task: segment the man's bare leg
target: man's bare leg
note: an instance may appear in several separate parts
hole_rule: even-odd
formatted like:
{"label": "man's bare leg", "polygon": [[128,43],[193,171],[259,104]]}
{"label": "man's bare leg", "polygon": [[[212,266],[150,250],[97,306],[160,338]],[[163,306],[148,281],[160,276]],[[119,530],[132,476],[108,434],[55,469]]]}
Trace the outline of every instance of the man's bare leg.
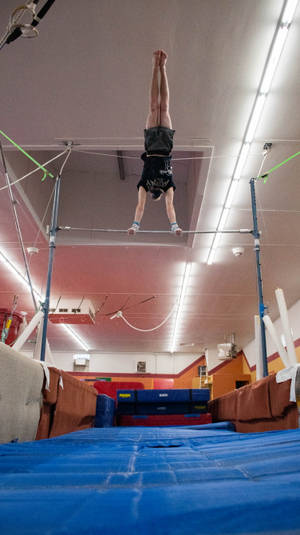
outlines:
{"label": "man's bare leg", "polygon": [[[172,128],[172,124],[169,112],[169,88],[166,70],[167,54],[161,50],[153,52],[153,66],[150,90],[149,111],[146,122],[146,129],[160,125],[168,128]],[[172,187],[167,190],[165,197],[167,215],[171,226],[171,231],[180,236],[182,232],[176,221],[176,215],[173,202],[174,194],[174,190]],[[143,187],[139,187],[138,202],[136,209],[134,221],[132,225],[128,230],[128,234],[135,234],[139,229],[140,224],[144,211],[147,193]],[[160,85],[159,82],[159,73],[160,75]]]}
{"label": "man's bare leg", "polygon": [[[169,88],[167,74],[166,70],[167,54],[161,49],[160,62],[160,73],[161,77],[160,94],[160,104],[161,126],[163,126],[172,129],[172,123],[169,111]],[[171,186],[166,192],[165,196],[166,210],[169,221],[171,227],[171,231],[178,235],[182,235],[182,229],[178,225],[176,221],[176,215],[174,205],[174,190]]]}
{"label": "man's bare leg", "polygon": [[[146,122],[146,129],[160,125],[160,89],[159,84],[160,62],[161,51],[158,50],[153,53],[152,64],[152,77],[150,86],[149,105],[149,110]],[[131,235],[135,234],[139,229],[140,223],[143,216],[146,201],[147,191],[141,186],[138,192],[138,203],[136,207],[134,221],[132,225],[128,230],[128,234]]]}
{"label": "man's bare leg", "polygon": [[146,199],[147,193],[145,189],[141,186],[138,191],[138,202],[136,207],[134,221],[132,225],[128,230],[128,234],[131,235],[135,234],[139,229],[140,223],[144,213],[145,203],[146,205]]}
{"label": "man's bare leg", "polygon": [[160,60],[160,73],[161,77],[160,90],[160,125],[172,129],[172,123],[171,118],[169,112],[169,88],[167,74],[166,70],[167,54],[161,49]]}
{"label": "man's bare leg", "polygon": [[[159,49],[153,53],[152,64],[152,77],[150,86],[149,105],[149,110],[146,122],[146,129],[159,125],[160,117],[160,91],[159,84],[160,62],[161,51]],[[147,191],[142,187],[140,187],[138,193],[138,203],[136,207],[134,221],[132,225],[128,230],[128,234],[131,235],[135,234],[139,229],[140,223],[143,216],[146,201]]]}
{"label": "man's bare leg", "polygon": [[158,50],[153,53],[152,66],[152,76],[150,88],[149,105],[149,110],[148,115],[146,121],[146,129],[160,125],[160,97],[159,78],[160,68],[161,52],[162,51]]}
{"label": "man's bare leg", "polygon": [[169,221],[170,223],[172,233],[173,231],[176,235],[180,235],[182,234],[182,230],[178,225],[176,221],[176,215],[173,200],[174,202],[174,191],[173,187],[170,187],[166,192],[165,196],[166,210]]}

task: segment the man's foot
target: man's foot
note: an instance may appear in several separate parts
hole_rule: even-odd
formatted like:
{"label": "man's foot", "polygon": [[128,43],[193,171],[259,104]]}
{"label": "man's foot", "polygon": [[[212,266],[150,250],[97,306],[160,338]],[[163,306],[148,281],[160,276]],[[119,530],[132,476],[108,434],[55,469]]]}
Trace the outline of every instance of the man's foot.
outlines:
{"label": "man's foot", "polygon": [[153,52],[153,57],[152,59],[153,67],[158,67],[160,66],[161,56],[161,50],[158,50]]}
{"label": "man's foot", "polygon": [[181,236],[182,234],[182,230],[178,225],[177,223],[172,223],[171,225],[171,229],[170,229],[172,233],[176,234],[177,236]]}
{"label": "man's foot", "polygon": [[166,64],[168,56],[166,52],[162,50],[160,50],[160,66],[161,68],[166,66]]}
{"label": "man's foot", "polygon": [[131,227],[127,231],[129,235],[135,235],[138,230],[139,232],[139,229],[140,225],[134,222]]}

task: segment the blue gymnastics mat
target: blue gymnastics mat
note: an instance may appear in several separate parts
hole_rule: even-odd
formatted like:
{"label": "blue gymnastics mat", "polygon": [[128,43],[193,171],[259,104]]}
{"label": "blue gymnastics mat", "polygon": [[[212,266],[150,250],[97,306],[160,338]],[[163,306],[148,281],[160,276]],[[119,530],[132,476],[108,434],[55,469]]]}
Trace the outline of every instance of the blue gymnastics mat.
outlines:
{"label": "blue gymnastics mat", "polygon": [[170,428],[95,428],[73,433],[52,439],[33,442],[0,445],[0,532],[4,535],[55,535],[76,534],[133,535],[140,532],[144,535],[225,535],[276,534],[295,535],[300,533],[300,430],[245,434],[235,433],[229,423]]}
{"label": "blue gymnastics mat", "polygon": [[189,389],[149,389],[151,390],[145,389],[147,390],[137,390],[136,393],[137,401],[141,403],[178,403],[189,402],[191,398],[190,391]]}

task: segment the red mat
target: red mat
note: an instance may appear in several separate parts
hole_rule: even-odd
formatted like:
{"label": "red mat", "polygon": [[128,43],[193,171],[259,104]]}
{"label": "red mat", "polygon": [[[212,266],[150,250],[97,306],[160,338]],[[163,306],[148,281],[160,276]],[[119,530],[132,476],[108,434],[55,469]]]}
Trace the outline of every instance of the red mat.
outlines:
{"label": "red mat", "polygon": [[182,414],[176,415],[161,415],[163,414],[155,415],[119,415],[117,419],[117,425],[122,426],[173,426],[196,425],[200,425],[212,423],[212,417],[210,413],[204,413],[206,414],[192,415],[186,415]]}
{"label": "red mat", "polygon": [[143,383],[137,382],[128,382],[114,381],[110,382],[102,381],[96,381],[93,386],[97,389],[98,393],[107,395],[112,398],[116,400],[117,398],[117,391],[125,389],[126,390],[139,390],[144,389]]}

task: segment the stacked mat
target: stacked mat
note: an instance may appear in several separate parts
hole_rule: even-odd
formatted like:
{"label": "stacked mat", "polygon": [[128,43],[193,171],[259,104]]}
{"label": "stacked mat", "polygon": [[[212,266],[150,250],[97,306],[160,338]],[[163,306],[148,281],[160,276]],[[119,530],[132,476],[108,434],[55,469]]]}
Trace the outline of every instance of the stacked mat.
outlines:
{"label": "stacked mat", "polygon": [[168,415],[164,414],[150,415],[119,415],[117,418],[117,422],[119,426],[137,427],[142,426],[148,427],[175,426],[188,426],[209,424],[212,423],[212,417],[210,413],[203,414],[190,414]]}
{"label": "stacked mat", "polygon": [[108,396],[104,394],[97,395],[96,415],[95,416],[94,427],[111,427],[114,425],[115,407],[115,403],[114,399],[113,399]]}
{"label": "stacked mat", "polygon": [[196,425],[200,423],[207,423],[211,422],[211,417],[207,415],[207,405],[210,395],[209,389],[156,389],[154,390],[119,390],[117,394],[117,419],[118,425],[147,425]]}

